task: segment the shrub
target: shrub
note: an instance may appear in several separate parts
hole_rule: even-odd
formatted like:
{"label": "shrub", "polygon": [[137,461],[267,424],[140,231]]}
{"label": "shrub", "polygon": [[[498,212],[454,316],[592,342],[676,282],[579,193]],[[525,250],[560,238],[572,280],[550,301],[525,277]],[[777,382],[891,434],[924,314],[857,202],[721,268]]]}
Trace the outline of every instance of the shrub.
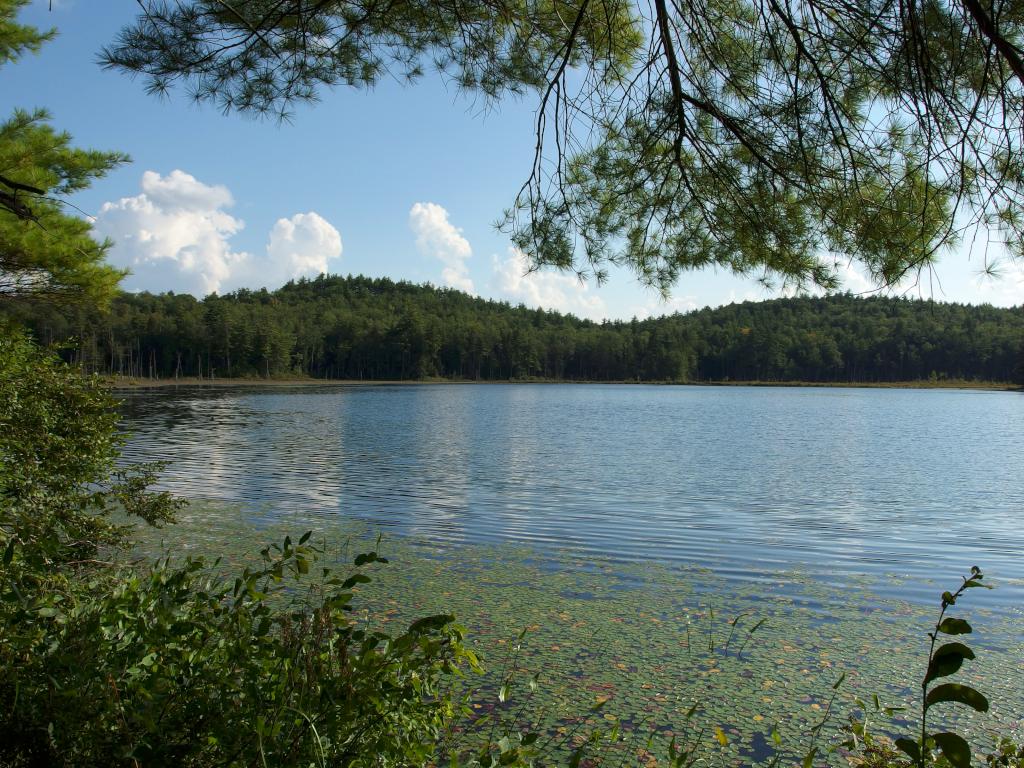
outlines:
{"label": "shrub", "polygon": [[[216,765],[323,765],[388,766],[426,763],[457,710],[448,684],[464,669],[478,665],[450,616],[424,617],[396,638],[358,626],[349,619],[354,588],[370,579],[359,571],[341,579],[324,570],[308,578],[319,551],[305,537],[263,550],[261,564],[230,581],[219,577],[216,562],[163,560],[143,569],[104,558],[129,544],[129,528],[110,517],[117,510],[158,525],[170,520],[177,502],[168,495],[148,491],[154,467],[119,470],[114,400],[97,380],[85,378],[18,333],[5,328],[0,349],[0,679],[0,766]],[[356,557],[357,567],[381,560],[374,552]]]}

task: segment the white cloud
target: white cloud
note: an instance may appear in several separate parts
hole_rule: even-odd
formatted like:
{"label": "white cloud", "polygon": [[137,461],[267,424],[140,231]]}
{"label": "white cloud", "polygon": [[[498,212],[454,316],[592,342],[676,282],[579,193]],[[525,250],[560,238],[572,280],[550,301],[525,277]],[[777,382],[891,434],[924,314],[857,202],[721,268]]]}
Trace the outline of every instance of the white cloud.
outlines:
{"label": "white cloud", "polygon": [[840,290],[849,291],[855,295],[903,296],[915,299],[922,298],[945,302],[958,302],[974,304],[988,303],[997,306],[1009,307],[1024,303],[1024,261],[1014,260],[1006,254],[990,256],[986,262],[984,254],[972,253],[969,259],[964,253],[959,253],[953,258],[908,276],[892,287],[880,287],[867,276],[859,265],[854,262],[839,266]]}
{"label": "white cloud", "polygon": [[270,232],[265,257],[232,249],[231,238],[244,228],[244,222],[226,212],[234,203],[230,190],[221,185],[209,185],[178,169],[165,176],[149,170],[142,175],[141,194],[103,204],[93,226],[97,235],[114,240],[109,257],[111,263],[132,270],[124,285],[129,290],[173,291],[202,297],[214,291],[222,292],[241,287],[277,287],[289,279],[327,272],[329,260],[340,256],[343,248],[338,230],[314,212],[296,214],[289,219],[279,219]]}
{"label": "white cloud", "polygon": [[678,313],[687,313],[699,308],[696,296],[689,295],[685,296],[670,296],[664,299],[659,295],[641,305],[637,305],[633,307],[631,316],[640,320]]}
{"label": "white cloud", "polygon": [[603,299],[592,290],[589,283],[581,282],[574,274],[550,271],[529,271],[529,259],[518,248],[510,247],[506,258],[502,260],[496,255],[493,260],[496,282],[495,288],[506,298],[532,306],[567,313],[594,320],[600,320],[608,317],[608,311]]}
{"label": "white cloud", "polygon": [[208,185],[200,182],[192,176],[180,170],[174,170],[164,178],[154,171],[145,171],[141,184],[144,194],[156,207],[169,212],[193,212],[202,214],[233,206],[234,200],[228,189],[222,185]]}
{"label": "white cloud", "polygon": [[1007,307],[1024,305],[1024,261],[1016,260],[1006,257],[991,266],[991,274],[982,269],[974,279],[974,293],[976,298],[971,299],[976,302],[990,303],[995,306]]}
{"label": "white cloud", "polygon": [[869,294],[877,291],[877,287],[871,279],[865,275],[863,271],[857,264],[852,261],[847,261],[846,264],[838,264],[838,275],[840,282],[840,290],[849,292],[855,294]]}
{"label": "white cloud", "polygon": [[417,202],[411,208],[409,214],[409,225],[416,238],[416,247],[423,255],[437,259],[445,265],[441,276],[444,284],[474,294],[474,285],[469,276],[467,261],[473,254],[469,243],[462,235],[462,230],[450,223],[447,210],[441,206],[430,202],[425,203]]}
{"label": "white cloud", "polygon": [[315,212],[296,214],[289,219],[281,218],[275,224],[270,233],[267,248],[268,264],[274,272],[284,274],[285,280],[306,276],[314,276],[327,272],[329,260],[340,257],[342,250],[341,236],[337,229]]}
{"label": "white cloud", "polygon": [[133,274],[124,284],[130,289],[171,290],[202,295],[219,290],[232,274],[252,258],[248,253],[232,251],[228,239],[244,227],[245,223],[222,210],[234,204],[230,192],[224,186],[209,186],[178,169],[164,177],[152,171],[143,173],[140,195],[106,203],[101,208],[93,227],[99,236],[111,238],[115,243],[108,258],[116,265],[130,268]]}

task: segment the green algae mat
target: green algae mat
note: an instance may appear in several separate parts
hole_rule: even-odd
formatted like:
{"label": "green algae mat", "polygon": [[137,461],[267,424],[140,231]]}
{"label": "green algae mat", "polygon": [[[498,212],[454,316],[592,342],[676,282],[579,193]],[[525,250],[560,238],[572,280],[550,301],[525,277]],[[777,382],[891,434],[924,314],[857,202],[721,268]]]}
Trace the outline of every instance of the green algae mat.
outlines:
{"label": "green algae mat", "polygon": [[[894,585],[866,578],[840,586],[829,586],[797,572],[755,574],[751,581],[722,580],[708,567],[606,561],[512,545],[462,545],[446,548],[401,537],[384,536],[378,550],[390,563],[365,569],[374,579],[360,586],[353,619],[397,633],[415,618],[435,613],[454,613],[486,670],[463,681],[468,692],[467,739],[497,738],[509,729],[538,733],[552,759],[565,758],[596,729],[617,738],[608,749],[614,764],[663,764],[671,743],[698,744],[704,763],[719,765],[770,764],[779,755],[787,765],[819,746],[818,763],[846,764],[842,750],[827,753],[857,708],[855,698],[867,701],[875,731],[894,734],[912,732],[918,711],[915,698],[928,654],[928,630],[935,624],[941,592],[959,585],[959,574],[936,574],[935,606],[922,606],[879,596]],[[220,568],[239,571],[263,546],[310,529],[326,551],[325,562],[344,571],[355,554],[376,548],[377,532],[351,523],[309,525],[246,512],[221,503],[193,501],[176,526],[160,531],[140,529],[137,555],[145,560],[166,554],[221,557]],[[1020,613],[987,611],[972,606],[969,595],[953,612],[968,618],[976,629],[969,640],[978,657],[953,678],[983,691],[992,703],[989,713],[963,715],[964,707],[932,710],[929,722],[953,725],[979,750],[989,751],[998,733],[1024,740],[1024,620]],[[874,697],[883,704],[908,707],[894,719],[874,713]]]}

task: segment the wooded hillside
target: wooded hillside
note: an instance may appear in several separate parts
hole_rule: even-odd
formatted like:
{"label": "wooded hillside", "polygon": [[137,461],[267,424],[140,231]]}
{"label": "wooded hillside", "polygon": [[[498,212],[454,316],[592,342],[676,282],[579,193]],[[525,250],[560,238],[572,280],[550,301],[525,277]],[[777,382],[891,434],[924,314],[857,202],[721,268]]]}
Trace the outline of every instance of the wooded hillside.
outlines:
{"label": "wooded hillside", "polygon": [[640,321],[596,323],[561,314],[475,298],[456,290],[364,277],[323,276],[288,284],[273,292],[244,290],[199,301],[188,295],[121,294],[108,312],[20,303],[3,309],[20,319],[45,343],[73,340],[66,354],[92,371],[142,377],[263,377],[305,375],[318,378],[402,380],[435,377],[476,380],[545,379],[618,381],[795,380],[814,382],[879,382],[950,378],[1007,382],[1021,379],[1024,354],[1024,308],[1007,309],[883,297],[857,298],[849,295],[792,298],[746,303]]}

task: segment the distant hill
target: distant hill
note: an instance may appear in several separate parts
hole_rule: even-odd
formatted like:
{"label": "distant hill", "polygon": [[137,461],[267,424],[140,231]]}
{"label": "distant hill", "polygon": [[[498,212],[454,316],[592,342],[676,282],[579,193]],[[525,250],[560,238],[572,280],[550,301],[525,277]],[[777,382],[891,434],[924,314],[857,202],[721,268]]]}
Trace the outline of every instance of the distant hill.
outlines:
{"label": "distant hill", "polygon": [[480,380],[538,379],[604,381],[740,381],[891,382],[951,379],[1008,382],[1024,379],[1024,307],[1007,309],[885,297],[859,298],[847,295],[790,298],[745,303],[639,321],[597,323],[562,314],[476,298],[455,290],[367,277],[325,276],[289,283],[275,292],[243,290],[199,301],[188,295],[121,294],[108,313],[24,304],[5,307],[4,313],[26,323],[43,342],[75,339],[68,355],[92,371],[141,377],[269,377],[295,375],[334,379],[402,380],[432,378]]}

